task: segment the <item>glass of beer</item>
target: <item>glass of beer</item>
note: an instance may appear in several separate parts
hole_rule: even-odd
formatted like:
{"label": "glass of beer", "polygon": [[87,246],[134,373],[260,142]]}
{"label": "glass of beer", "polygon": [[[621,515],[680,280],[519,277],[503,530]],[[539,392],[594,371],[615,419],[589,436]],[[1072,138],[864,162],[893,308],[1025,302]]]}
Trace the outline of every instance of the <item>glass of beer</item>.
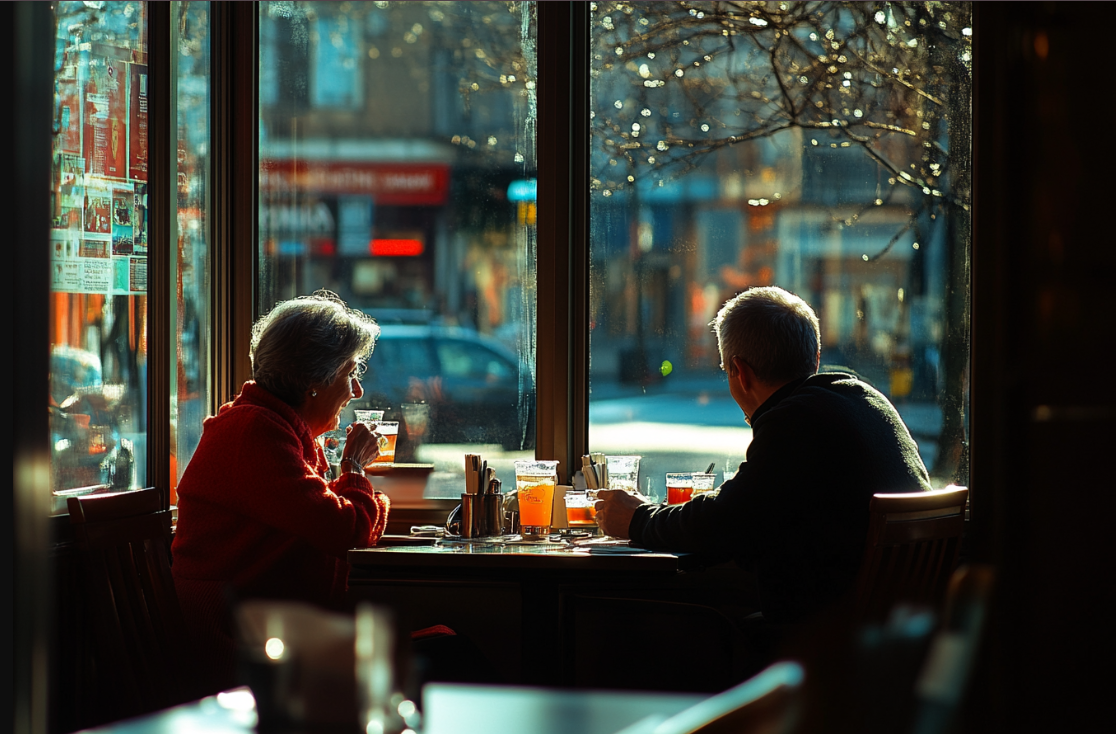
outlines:
{"label": "glass of beer", "polygon": [[547,537],[550,532],[555,487],[557,486],[557,469],[558,461],[535,461],[522,460],[514,462],[519,509],[519,520],[522,536]]}
{"label": "glass of beer", "polygon": [[695,472],[666,473],[667,497],[667,504],[672,505],[684,503],[701,494],[708,493],[714,489],[716,475],[712,473]]}
{"label": "glass of beer", "polygon": [[590,499],[587,491],[568,491],[565,496],[565,500],[568,525],[572,528],[582,528],[592,527],[596,526],[595,517],[596,513],[595,501]]}
{"label": "glass of beer", "polygon": [[379,445],[380,452],[374,461],[367,466],[371,467],[394,464],[396,444],[400,425],[398,421],[378,421],[374,431],[380,435]]}
{"label": "glass of beer", "polygon": [[666,473],[667,505],[673,505],[685,503],[691,499],[694,491],[692,476],[692,472],[675,472],[671,473]]}

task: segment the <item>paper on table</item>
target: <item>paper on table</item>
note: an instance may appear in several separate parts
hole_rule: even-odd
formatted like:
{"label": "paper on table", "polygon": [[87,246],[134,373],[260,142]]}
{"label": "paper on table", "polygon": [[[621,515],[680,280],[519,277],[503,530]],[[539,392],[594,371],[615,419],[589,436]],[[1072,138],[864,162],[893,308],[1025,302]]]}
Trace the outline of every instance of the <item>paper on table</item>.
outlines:
{"label": "paper on table", "polygon": [[621,554],[644,553],[653,552],[646,549],[632,547],[628,540],[605,537],[597,537],[588,539],[571,541],[571,545],[580,550],[586,550],[592,553],[606,554],[610,553]]}
{"label": "paper on table", "polygon": [[571,490],[571,485],[557,485],[554,492],[552,509],[551,530],[567,529],[569,527],[565,500],[565,493]]}

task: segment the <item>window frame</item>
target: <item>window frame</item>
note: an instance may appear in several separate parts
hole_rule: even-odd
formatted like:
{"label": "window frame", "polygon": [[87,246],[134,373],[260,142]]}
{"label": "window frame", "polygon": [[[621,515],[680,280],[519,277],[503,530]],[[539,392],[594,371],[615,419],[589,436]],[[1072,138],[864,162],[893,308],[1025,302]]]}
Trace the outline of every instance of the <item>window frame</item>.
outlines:
{"label": "window frame", "polygon": [[[539,177],[537,199],[539,221],[553,223],[537,230],[536,458],[560,460],[560,479],[569,481],[568,471],[588,449],[589,377],[589,187],[575,184],[588,178],[590,148],[589,117],[589,5],[581,2],[539,2],[536,6],[538,30],[538,169],[549,173]],[[210,415],[236,395],[252,373],[247,347],[257,313],[259,166],[259,8],[258,3],[211,2],[212,146],[211,184],[211,292]],[[176,4],[150,3],[148,37],[151,84],[150,159],[152,187],[149,276],[148,475],[141,485],[159,487],[169,507],[171,435],[170,375],[174,325],[171,251],[176,221],[173,188],[177,143],[174,121],[174,75],[170,29]],[[976,311],[976,256],[970,282],[971,314]],[[974,116],[974,166],[978,134]],[[974,26],[990,13],[974,14]]]}

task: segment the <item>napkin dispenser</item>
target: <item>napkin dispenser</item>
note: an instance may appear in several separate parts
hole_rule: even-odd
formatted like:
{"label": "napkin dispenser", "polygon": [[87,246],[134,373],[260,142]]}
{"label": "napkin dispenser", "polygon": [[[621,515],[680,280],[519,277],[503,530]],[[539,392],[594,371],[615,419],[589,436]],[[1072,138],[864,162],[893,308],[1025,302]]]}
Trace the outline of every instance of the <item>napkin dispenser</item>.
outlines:
{"label": "napkin dispenser", "polygon": [[565,499],[565,493],[572,490],[571,485],[556,485],[554,493],[552,509],[551,530],[562,530],[569,528]]}

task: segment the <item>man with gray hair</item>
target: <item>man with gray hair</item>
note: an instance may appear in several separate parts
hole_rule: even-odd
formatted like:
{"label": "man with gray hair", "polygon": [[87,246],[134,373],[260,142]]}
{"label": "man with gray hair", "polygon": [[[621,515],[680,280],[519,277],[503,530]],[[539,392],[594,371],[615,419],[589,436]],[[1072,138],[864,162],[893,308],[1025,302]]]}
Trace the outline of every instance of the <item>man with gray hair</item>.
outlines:
{"label": "man with gray hair", "polygon": [[820,328],[814,310],[800,297],[776,287],[756,287],[739,294],[724,305],[713,323],[731,394],[754,433],[738,473],[714,492],[680,505],[655,505],[622,491],[600,491],[596,519],[604,534],[631,539],[632,545],[655,550],[704,553],[732,560],[755,573],[760,611],[770,621],[801,621],[841,600],[853,587],[867,535],[869,502],[873,493],[931,490],[928,473],[906,426],[885,395],[848,373],[817,373],[820,360]]}

